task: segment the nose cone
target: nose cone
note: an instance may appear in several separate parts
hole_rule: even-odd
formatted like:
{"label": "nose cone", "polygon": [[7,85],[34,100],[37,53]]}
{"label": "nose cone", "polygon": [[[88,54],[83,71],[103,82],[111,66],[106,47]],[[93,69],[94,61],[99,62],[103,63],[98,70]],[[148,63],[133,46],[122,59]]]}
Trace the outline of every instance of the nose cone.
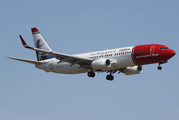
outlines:
{"label": "nose cone", "polygon": [[173,57],[176,53],[175,51],[170,49],[168,52],[169,56]]}

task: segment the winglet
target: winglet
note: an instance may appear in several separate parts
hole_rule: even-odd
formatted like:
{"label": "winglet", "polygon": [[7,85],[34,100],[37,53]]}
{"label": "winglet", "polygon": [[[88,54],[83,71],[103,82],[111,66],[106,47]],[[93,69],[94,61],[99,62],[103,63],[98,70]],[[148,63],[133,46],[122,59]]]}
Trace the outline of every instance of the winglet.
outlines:
{"label": "winglet", "polygon": [[19,36],[24,47],[27,48],[29,47],[24,40],[20,34]]}

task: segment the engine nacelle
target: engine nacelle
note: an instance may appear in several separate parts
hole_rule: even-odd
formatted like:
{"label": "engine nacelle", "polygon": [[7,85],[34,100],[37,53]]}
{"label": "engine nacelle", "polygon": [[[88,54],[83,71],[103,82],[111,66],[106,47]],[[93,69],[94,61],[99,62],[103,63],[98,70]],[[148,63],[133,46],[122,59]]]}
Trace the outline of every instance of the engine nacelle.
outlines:
{"label": "engine nacelle", "polygon": [[125,75],[129,75],[140,74],[143,70],[143,69],[141,65],[138,66],[128,67],[124,69],[123,68],[123,72]]}
{"label": "engine nacelle", "polygon": [[91,63],[93,70],[100,71],[105,70],[111,67],[111,61],[108,59],[99,59],[97,60],[96,60]]}

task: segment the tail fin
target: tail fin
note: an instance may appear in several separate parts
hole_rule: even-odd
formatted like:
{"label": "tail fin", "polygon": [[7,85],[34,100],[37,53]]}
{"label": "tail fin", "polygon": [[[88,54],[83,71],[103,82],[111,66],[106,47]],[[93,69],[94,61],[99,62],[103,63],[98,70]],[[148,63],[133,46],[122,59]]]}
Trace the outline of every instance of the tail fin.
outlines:
{"label": "tail fin", "polygon": [[[34,46],[37,48],[46,50],[51,51],[52,51],[52,50],[43,37],[37,28],[35,27],[36,28],[31,28],[32,33],[34,42]],[[48,59],[53,58],[55,57],[52,55],[51,55],[44,53],[36,51],[37,60],[39,61]]]}

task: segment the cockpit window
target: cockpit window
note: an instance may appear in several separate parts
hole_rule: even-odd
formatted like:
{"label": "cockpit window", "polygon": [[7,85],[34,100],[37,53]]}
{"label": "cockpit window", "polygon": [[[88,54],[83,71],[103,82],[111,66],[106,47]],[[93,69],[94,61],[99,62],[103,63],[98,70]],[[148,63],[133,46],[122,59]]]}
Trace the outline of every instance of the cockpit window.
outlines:
{"label": "cockpit window", "polygon": [[160,47],[160,49],[170,49],[167,47]]}

